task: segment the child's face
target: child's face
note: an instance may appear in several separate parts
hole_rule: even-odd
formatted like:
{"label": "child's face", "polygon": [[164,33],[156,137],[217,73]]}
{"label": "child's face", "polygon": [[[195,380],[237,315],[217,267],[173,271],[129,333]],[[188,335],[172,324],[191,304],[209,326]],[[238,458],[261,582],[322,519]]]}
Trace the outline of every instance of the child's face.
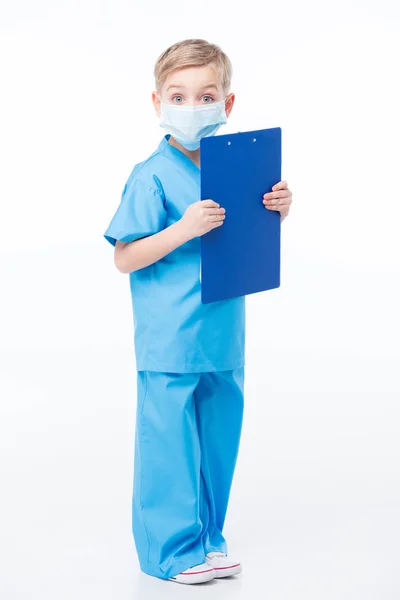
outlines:
{"label": "child's face", "polygon": [[160,94],[153,92],[152,97],[153,102],[157,115],[160,116],[160,103],[179,105],[179,104],[196,106],[225,100],[225,110],[228,117],[232,109],[235,97],[233,93],[229,94],[225,99],[223,89],[213,65],[209,65],[198,67],[188,67],[174,71],[167,78],[163,86]]}

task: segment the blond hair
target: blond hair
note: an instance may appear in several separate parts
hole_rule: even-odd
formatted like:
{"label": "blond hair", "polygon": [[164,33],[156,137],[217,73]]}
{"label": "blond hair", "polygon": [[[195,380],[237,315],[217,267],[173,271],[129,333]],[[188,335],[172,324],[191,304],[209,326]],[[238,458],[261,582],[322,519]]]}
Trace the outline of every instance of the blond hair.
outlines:
{"label": "blond hair", "polygon": [[160,55],[156,62],[154,69],[155,84],[157,92],[161,94],[161,89],[167,78],[174,71],[185,67],[198,66],[205,66],[211,63],[215,64],[217,73],[225,95],[229,92],[231,84],[232,72],[232,66],[231,61],[218,45],[210,43],[202,39],[187,39],[176,43],[171,46]]}

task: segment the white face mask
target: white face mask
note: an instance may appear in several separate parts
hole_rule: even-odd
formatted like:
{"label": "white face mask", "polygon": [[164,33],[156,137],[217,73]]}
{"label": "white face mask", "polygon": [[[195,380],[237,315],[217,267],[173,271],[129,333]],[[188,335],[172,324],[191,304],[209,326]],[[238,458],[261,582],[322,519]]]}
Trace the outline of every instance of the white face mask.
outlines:
{"label": "white face mask", "polygon": [[182,145],[189,150],[194,150],[200,147],[200,138],[214,135],[221,126],[227,122],[227,118],[225,110],[225,101],[221,101],[200,105],[194,106],[174,104],[172,105],[161,103],[161,112],[159,124],[169,133]]}

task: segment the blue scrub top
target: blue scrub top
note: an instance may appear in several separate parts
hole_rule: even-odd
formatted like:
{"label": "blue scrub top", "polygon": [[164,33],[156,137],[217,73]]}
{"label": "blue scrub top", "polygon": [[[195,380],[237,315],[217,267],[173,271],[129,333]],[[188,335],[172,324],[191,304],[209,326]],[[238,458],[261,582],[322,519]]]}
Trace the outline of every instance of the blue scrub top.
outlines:
{"label": "blue scrub top", "polygon": [[[200,237],[195,237],[153,264],[129,274],[133,310],[136,369],[166,372],[203,372],[235,369],[244,366],[245,342],[245,296],[204,304],[201,301],[200,260]],[[155,151],[145,160],[135,165],[124,187],[120,203],[104,235],[107,241],[115,246],[116,240],[128,242],[157,233],[180,219],[189,205],[200,200],[200,170],[191,159],[177,148],[167,142],[171,134],[166,134]]]}

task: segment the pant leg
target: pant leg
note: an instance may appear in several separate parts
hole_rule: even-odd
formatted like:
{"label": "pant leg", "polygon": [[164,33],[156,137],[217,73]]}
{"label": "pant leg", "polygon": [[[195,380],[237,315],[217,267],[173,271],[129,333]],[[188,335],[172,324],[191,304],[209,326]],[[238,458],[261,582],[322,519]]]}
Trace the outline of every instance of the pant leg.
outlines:
{"label": "pant leg", "polygon": [[220,551],[227,552],[227,546],[222,532],[239,448],[242,426],[244,402],[244,366],[235,370],[203,373],[195,392],[196,407],[201,449],[201,519],[203,524],[202,541],[206,553],[213,551]]}
{"label": "pant leg", "polygon": [[132,528],[141,569],[147,574],[163,578],[167,578],[205,561],[205,555],[201,537],[202,527],[200,516],[200,448],[194,401],[194,391],[200,379],[200,373],[167,373],[148,371],[137,371],[137,407],[132,510]]}

